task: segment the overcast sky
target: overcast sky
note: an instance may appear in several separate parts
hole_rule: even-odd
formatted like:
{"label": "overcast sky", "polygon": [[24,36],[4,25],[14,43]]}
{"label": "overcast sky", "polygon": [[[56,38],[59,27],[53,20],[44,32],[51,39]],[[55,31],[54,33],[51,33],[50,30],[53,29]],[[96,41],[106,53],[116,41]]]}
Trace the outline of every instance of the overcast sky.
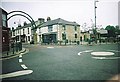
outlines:
{"label": "overcast sky", "polygon": [[[50,19],[54,19],[61,18],[68,21],[74,21],[81,25],[84,25],[82,24],[87,23],[87,26],[90,26],[93,22],[94,24],[94,0],[38,0],[40,1],[36,0],[25,1],[23,0],[2,0],[1,7],[7,11],[8,12],[15,10],[21,10],[27,13],[32,16],[35,21],[39,18],[43,18],[47,19],[48,16],[52,18]],[[105,29],[105,26],[110,25],[114,25],[114,26],[118,25],[118,1],[120,0],[98,0],[100,1],[96,3],[97,5],[97,25],[102,25]],[[18,16],[11,18],[9,21],[9,27],[15,27],[18,22],[21,23],[25,22],[23,21],[29,21],[25,18],[20,16]],[[15,25],[14,22],[17,22]]]}

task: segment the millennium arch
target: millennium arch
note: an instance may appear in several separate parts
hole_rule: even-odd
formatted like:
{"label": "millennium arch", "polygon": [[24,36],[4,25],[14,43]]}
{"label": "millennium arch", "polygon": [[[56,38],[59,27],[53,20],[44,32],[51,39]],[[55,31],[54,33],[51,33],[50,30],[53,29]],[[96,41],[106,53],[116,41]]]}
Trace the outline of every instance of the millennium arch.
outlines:
{"label": "millennium arch", "polygon": [[[15,16],[21,16],[26,18],[30,21],[32,28],[32,41],[36,43],[37,39],[36,41],[36,29],[37,27],[34,20],[33,19],[30,15],[22,11],[10,11],[12,12],[8,13],[8,15],[13,14],[13,15],[10,16],[7,20],[7,21],[11,18]],[[16,13],[21,13],[19,14],[15,14]]]}

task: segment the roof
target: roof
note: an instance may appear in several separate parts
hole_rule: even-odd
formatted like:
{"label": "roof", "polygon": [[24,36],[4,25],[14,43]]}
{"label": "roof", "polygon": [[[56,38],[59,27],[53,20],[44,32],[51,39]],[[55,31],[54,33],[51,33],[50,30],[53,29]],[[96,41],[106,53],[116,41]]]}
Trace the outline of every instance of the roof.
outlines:
{"label": "roof", "polygon": [[70,22],[60,18],[54,20],[50,20],[46,22],[39,26],[42,27],[49,26],[50,25],[61,24],[66,25],[70,25],[81,26],[75,22]]}
{"label": "roof", "polygon": [[[58,19],[52,20],[50,20],[42,24],[40,24],[36,27],[46,27],[46,26],[58,24],[67,25],[80,26],[78,23],[74,22],[67,21],[63,19],[59,18]],[[14,30],[24,29],[23,28],[31,27],[31,23],[28,24],[24,26],[18,27]],[[37,22],[36,20],[35,23]]]}
{"label": "roof", "polygon": [[24,26],[18,27],[14,30],[24,29],[23,28],[31,27],[31,23],[28,24]]}
{"label": "roof", "polygon": [[[32,24],[30,23],[29,23],[24,26],[18,27],[14,30],[17,30],[25,28],[32,27]],[[36,20],[35,23],[37,22]]]}

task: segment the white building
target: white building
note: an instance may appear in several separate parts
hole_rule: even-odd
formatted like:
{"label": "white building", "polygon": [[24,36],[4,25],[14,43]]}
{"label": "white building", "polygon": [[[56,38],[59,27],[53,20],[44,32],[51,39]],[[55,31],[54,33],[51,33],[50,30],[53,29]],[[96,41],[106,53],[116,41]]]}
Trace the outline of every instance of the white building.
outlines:
{"label": "white building", "polygon": [[15,29],[14,29],[12,33],[12,37],[15,41],[20,42],[20,41],[24,42],[28,42],[29,43],[32,39],[31,25],[32,24],[28,24],[22,27],[18,27]]}
{"label": "white building", "polygon": [[[15,29],[12,30],[12,39],[18,42],[21,42],[19,41],[29,43],[32,41],[32,36],[33,36],[32,32],[32,28],[31,23],[28,24],[24,23],[24,26],[19,26]],[[44,19],[43,18],[39,18],[36,22],[35,20],[35,23],[37,26],[43,23],[44,21]]]}

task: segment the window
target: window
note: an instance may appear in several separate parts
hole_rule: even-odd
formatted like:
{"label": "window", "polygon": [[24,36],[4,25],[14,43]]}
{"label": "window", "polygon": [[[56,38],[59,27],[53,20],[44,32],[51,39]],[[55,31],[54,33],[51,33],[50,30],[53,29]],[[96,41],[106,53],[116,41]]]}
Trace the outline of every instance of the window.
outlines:
{"label": "window", "polygon": [[66,31],[66,26],[65,25],[62,26],[64,31],[65,29]]}
{"label": "window", "polygon": [[48,32],[49,32],[53,31],[53,28],[51,24],[49,27],[48,25]]}
{"label": "window", "polygon": [[18,33],[19,35],[19,31],[18,29]]}
{"label": "window", "polygon": [[41,33],[41,28],[39,28],[39,33]]}
{"label": "window", "polygon": [[76,26],[74,27],[75,31],[77,31],[77,27]]}
{"label": "window", "polygon": [[15,35],[17,35],[17,30],[15,30]]}
{"label": "window", "polygon": [[75,38],[77,38],[77,34],[75,34]]}
{"label": "window", "polygon": [[39,35],[39,42],[41,42],[41,35]]}
{"label": "window", "polygon": [[13,36],[15,36],[15,31],[13,31]]}
{"label": "window", "polygon": [[5,42],[5,37],[3,35],[3,42]]}
{"label": "window", "polygon": [[62,39],[65,40],[66,38],[66,34],[64,33],[62,33]]}
{"label": "window", "polygon": [[20,36],[21,34],[21,29],[20,31]]}
{"label": "window", "polygon": [[24,28],[23,30],[23,35],[24,33]]}
{"label": "window", "polygon": [[28,41],[30,41],[30,36],[28,36]]}
{"label": "window", "polygon": [[28,35],[29,33],[29,27],[28,29]]}
{"label": "window", "polygon": [[7,16],[4,14],[2,14],[2,23],[5,28],[7,25]]}

